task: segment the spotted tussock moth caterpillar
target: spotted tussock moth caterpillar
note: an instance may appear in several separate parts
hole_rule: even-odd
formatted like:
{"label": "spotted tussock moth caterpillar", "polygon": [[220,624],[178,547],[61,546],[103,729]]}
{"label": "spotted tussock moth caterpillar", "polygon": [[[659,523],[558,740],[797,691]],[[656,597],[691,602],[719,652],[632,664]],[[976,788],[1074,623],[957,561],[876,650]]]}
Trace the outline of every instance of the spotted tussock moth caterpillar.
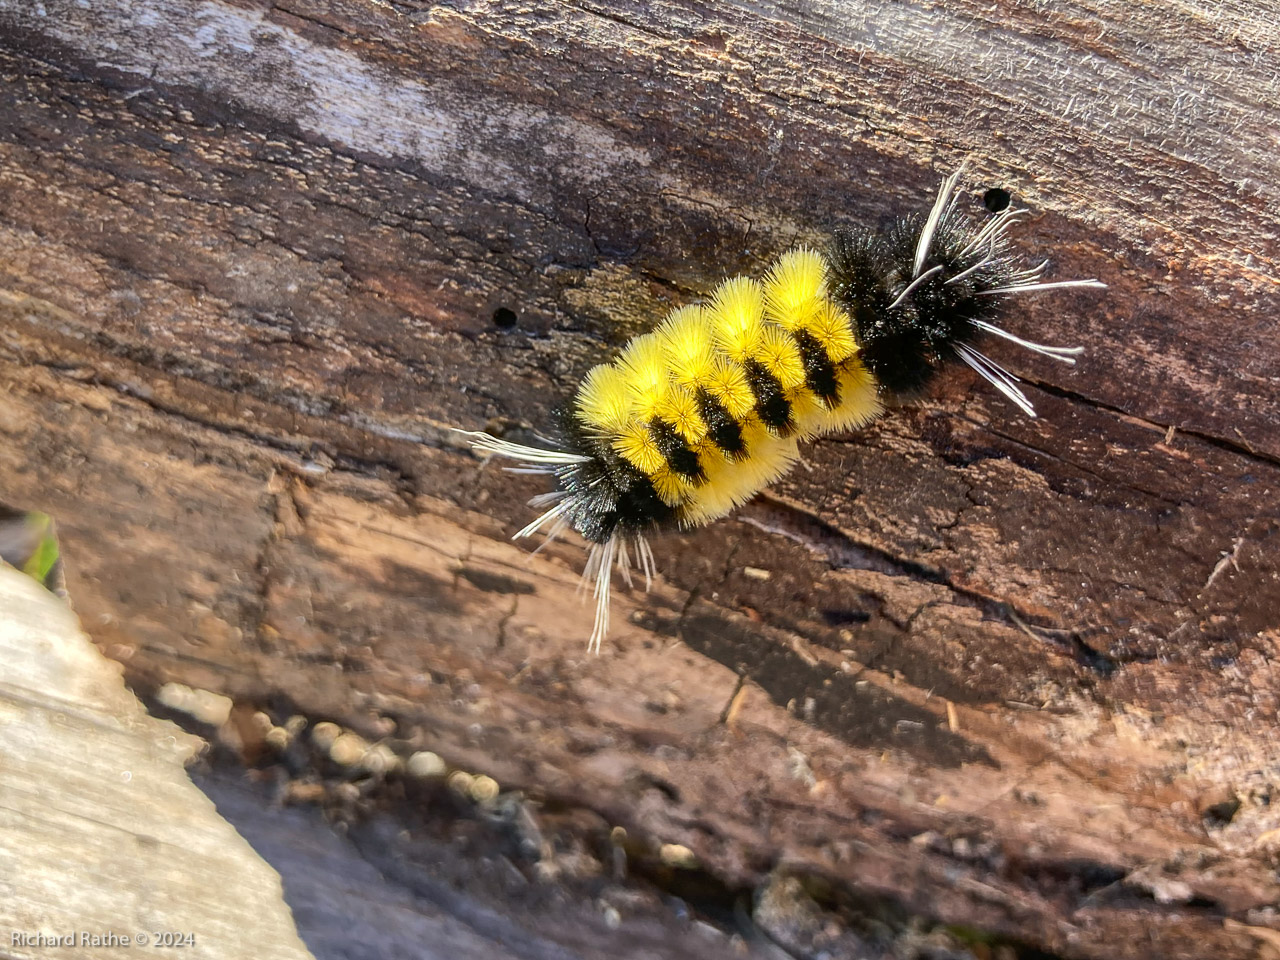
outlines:
{"label": "spotted tussock moth caterpillar", "polygon": [[741,276],[721,282],[704,302],[675,309],[654,331],[632,338],[615,361],[591,369],[561,420],[560,450],[519,445],[485,433],[463,431],[477,451],[517,462],[517,471],[553,474],[559,487],[529,502],[543,513],[514,535],[517,539],[545,530],[548,543],[571,527],[591,543],[583,581],[592,584],[597,611],[588,649],[598,651],[608,630],[611,578],[615,567],[629,586],[633,566],[651,583],[655,562],[645,534],[673,527],[697,527],[723,516],[786,473],[799,457],[798,441],[867,424],[884,413],[881,397],[918,392],[946,362],[963,361],[1032,418],[1036,415],[1014,376],[973,345],[984,336],[995,336],[1069,365],[1083,349],[1047,346],[1017,337],[996,324],[1006,302],[1017,295],[1077,287],[1105,287],[1095,279],[1042,282],[1046,262],[1030,268],[1020,267],[1007,233],[1025,211],[1009,208],[978,224],[956,210],[957,172],[943,181],[931,210],[901,219],[886,231],[843,230],[836,233],[826,256],[802,246],[776,259],[761,281]]}

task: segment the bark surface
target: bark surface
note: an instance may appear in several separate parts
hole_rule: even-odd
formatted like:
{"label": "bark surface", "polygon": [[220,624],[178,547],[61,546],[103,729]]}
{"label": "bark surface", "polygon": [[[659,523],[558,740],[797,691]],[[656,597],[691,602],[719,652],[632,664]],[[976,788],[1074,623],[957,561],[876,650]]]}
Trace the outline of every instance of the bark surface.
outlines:
{"label": "bark surface", "polygon": [[[979,931],[1001,949],[1104,958],[1280,955],[1275,658],[1280,652],[1280,353],[1277,347],[1280,28],[1266,6],[1224,3],[1208,14],[1171,3],[742,4],[313,2],[0,0],[0,498],[58,518],[72,598],[90,634],[144,697],[169,680],[230,695],[244,711],[331,721],[520,790],[605,863],[611,827],[627,830],[624,858],[662,888],[676,890],[660,845],[688,848],[709,900],[757,895],[756,925],[800,956],[821,940],[768,917],[792,877],[829,920],[884,910],[946,928]],[[1074,370],[995,344],[990,352],[1025,380],[1040,417],[1028,420],[967,369],[865,431],[813,443],[801,468],[726,522],[654,542],[662,575],[651,594],[618,592],[605,656],[586,656],[592,609],[574,596],[585,551],[571,541],[537,554],[511,542],[541,484],[478,462],[447,428],[489,428],[518,440],[544,428],[588,368],[678,305],[844,223],[879,223],[930,203],[940,177],[966,157],[973,213],[987,187],[1007,188],[1031,212],[1015,241],[1056,278],[1099,276],[1111,289],[1023,299],[1007,325],[1026,338],[1089,348]],[[637,956],[662,937],[629,938],[625,908],[565,947]],[[412,820],[425,807],[391,798],[379,816]]]}

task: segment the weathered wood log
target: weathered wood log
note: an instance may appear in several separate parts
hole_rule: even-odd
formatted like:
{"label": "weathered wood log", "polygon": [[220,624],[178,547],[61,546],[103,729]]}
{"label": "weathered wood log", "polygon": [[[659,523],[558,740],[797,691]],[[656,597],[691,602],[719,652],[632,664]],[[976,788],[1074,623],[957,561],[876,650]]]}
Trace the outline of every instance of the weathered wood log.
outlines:
{"label": "weathered wood log", "polygon": [[[1276,946],[1276,652],[1280,639],[1280,351],[1276,349],[1277,173],[1274,27],[1253,7],[1192,18],[1180,6],[830,5],[790,2],[740,10],[631,3],[546,7],[208,0],[204,4],[0,0],[0,58],[9,95],[0,106],[0,306],[4,499],[55,515],[64,536],[69,588],[95,639],[144,695],[170,679],[228,694],[247,707],[337,720],[370,736],[397,735],[529,794],[591,811],[635,837],[687,846],[726,889],[759,889],[778,864],[852,897],[1069,957],[1248,956]],[[583,550],[558,544],[532,559],[505,539],[531,517],[523,501],[542,487],[476,462],[447,428],[540,429],[591,364],[671,308],[843,222],[876,223],[928,203],[939,177],[967,156],[975,210],[983,187],[1007,187],[1033,214],[1017,241],[1061,277],[1100,276],[1109,292],[1019,303],[1014,332],[1089,348],[1073,372],[992,347],[1029,384],[1041,416],[1029,421],[965,370],[864,433],[813,444],[805,465],[730,521],[658,543],[662,579],[651,594],[618,597],[608,654],[585,656],[591,613],[573,597]]]}

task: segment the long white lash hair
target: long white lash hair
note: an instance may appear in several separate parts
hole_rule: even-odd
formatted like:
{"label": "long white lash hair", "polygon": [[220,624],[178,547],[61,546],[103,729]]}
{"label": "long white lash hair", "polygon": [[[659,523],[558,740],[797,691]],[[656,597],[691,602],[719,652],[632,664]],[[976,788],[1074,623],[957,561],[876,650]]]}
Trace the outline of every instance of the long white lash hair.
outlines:
{"label": "long white lash hair", "polygon": [[[579,594],[585,594],[587,584],[592,583],[592,594],[596,606],[593,630],[589,640],[588,651],[599,655],[603,639],[608,632],[612,573],[615,566],[628,587],[632,587],[631,566],[632,562],[627,545],[627,536],[615,532],[604,542],[592,543],[579,585]],[[654,569],[653,554],[644,535],[636,534],[631,537],[636,555],[636,562],[645,578],[646,592],[651,588]]]}
{"label": "long white lash hair", "polygon": [[557,467],[577,465],[588,462],[590,458],[565,451],[532,447],[511,442],[481,431],[468,431],[454,428],[454,432],[466,437],[473,448],[484,453],[518,462],[520,467],[508,469],[532,472],[554,473]]}
{"label": "long white lash hair", "polygon": [[[641,534],[626,535],[615,532],[605,541],[591,544],[577,592],[583,596],[590,582],[595,603],[594,627],[589,640],[588,651],[599,655],[604,637],[608,633],[612,574],[615,567],[628,587],[633,587],[631,571],[633,561],[628,548],[628,538],[635,553],[634,562],[644,576],[646,592],[651,588],[655,569],[654,557],[647,539]],[[525,446],[478,431],[454,430],[467,438],[474,449],[492,456],[515,461],[517,466],[503,468],[512,473],[557,475],[561,471],[589,462],[590,458],[569,452]],[[572,507],[572,494],[565,490],[556,490],[534,496],[528,504],[536,509],[549,508],[513,535],[512,540],[532,536],[547,526],[543,542],[528,555],[533,557],[556,539],[568,528],[569,522],[565,515]]]}
{"label": "long white lash hair", "polygon": [[[912,282],[893,300],[890,309],[902,302],[915,288],[940,267],[923,270],[937,229],[955,211],[955,188],[966,164],[962,163],[955,173],[944,180],[922,228],[915,252]],[[953,283],[997,261],[1010,227],[1028,211],[1009,208],[991,218],[959,253],[960,258],[985,246],[986,254],[981,260],[943,283]],[[971,346],[960,344],[954,348],[960,359],[992,384],[1030,417],[1037,417],[1033,406],[1018,386],[1019,378]],[[1039,282],[1048,262],[1044,261],[1036,266],[1015,272],[1004,286],[976,292],[978,296],[1011,295],[1069,288],[1088,288],[1105,289],[1107,285],[1096,279]],[[974,327],[1059,362],[1074,365],[1076,357],[1084,352],[1084,347],[1061,347],[1042,344],[1023,339],[987,321],[975,319],[970,321]]]}

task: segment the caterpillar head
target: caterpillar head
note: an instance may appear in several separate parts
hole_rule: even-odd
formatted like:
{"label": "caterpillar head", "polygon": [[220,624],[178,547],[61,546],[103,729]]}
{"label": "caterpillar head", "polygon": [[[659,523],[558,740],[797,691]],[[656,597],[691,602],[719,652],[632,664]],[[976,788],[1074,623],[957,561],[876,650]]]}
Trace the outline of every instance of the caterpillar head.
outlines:
{"label": "caterpillar head", "polygon": [[829,254],[828,286],[833,300],[852,316],[859,343],[861,360],[887,392],[910,395],[923,389],[947,361],[963,360],[1031,416],[1035,413],[1012,376],[972,346],[984,333],[991,333],[1062,362],[1071,363],[1083,349],[1046,346],[1012,336],[996,325],[1005,302],[1015,294],[1073,286],[1104,287],[1095,279],[1048,283],[1039,282],[1047,263],[1024,269],[1011,250],[1007,231],[1025,211],[1009,208],[980,224],[958,212],[954,201],[959,172],[944,181],[931,211],[901,219],[888,232],[838,231]]}

